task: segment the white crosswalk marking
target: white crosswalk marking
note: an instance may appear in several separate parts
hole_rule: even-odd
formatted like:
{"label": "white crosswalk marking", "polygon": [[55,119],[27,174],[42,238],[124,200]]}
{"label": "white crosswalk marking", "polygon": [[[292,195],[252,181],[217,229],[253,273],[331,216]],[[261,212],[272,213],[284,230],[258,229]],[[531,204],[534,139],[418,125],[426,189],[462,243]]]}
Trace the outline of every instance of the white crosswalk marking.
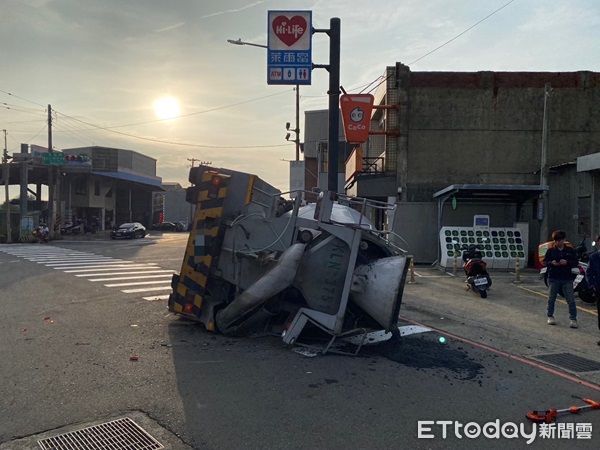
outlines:
{"label": "white crosswalk marking", "polygon": [[159,295],[155,296],[143,297],[144,300],[151,301],[168,300],[170,295],[168,294],[164,295]]}
{"label": "white crosswalk marking", "polygon": [[[119,259],[88,252],[76,251],[49,245],[41,247],[37,245],[26,245],[0,245],[0,251],[44,266],[49,269],[59,270],[63,272],[87,279],[92,282],[102,282],[123,281],[123,282],[103,284],[106,288],[123,288],[133,286],[141,286],[136,288],[126,289],[121,289],[122,293],[131,294],[156,291],[171,291],[170,280],[177,271],[164,269],[158,266],[156,262],[145,262]],[[142,298],[148,301],[168,300],[170,294],[162,294]]]}
{"label": "white crosswalk marking", "polygon": [[71,273],[70,269],[83,270],[91,270],[98,269],[96,270],[109,269],[113,269],[117,268],[121,269],[125,269],[129,267],[136,267],[141,268],[146,267],[150,267],[154,268],[157,267],[155,263],[153,264],[139,264],[141,265],[130,263],[117,263],[115,264],[111,263],[106,265],[73,265],[57,267],[51,267],[56,270],[69,269],[66,273]]}
{"label": "white crosswalk marking", "polygon": [[[104,278],[100,278],[88,279],[92,282],[107,281],[133,280],[143,279],[160,278],[171,278],[173,271],[169,271],[172,272],[167,274],[148,275],[132,276]],[[142,274],[147,272],[139,272]],[[80,276],[82,275],[77,275]]]}
{"label": "white crosswalk marking", "polygon": [[149,291],[170,290],[172,289],[170,285],[167,286],[158,287],[154,287],[140,288],[123,290],[120,292],[129,293],[136,293]]}
{"label": "white crosswalk marking", "polygon": [[[118,271],[113,273],[109,272],[97,273],[90,273],[76,274],[75,277],[91,277],[98,276],[121,275],[131,275],[142,274],[163,273],[167,273],[172,274],[177,272],[173,270],[148,270],[146,271],[135,271],[131,272],[131,271],[126,272]],[[93,272],[97,272],[95,269]]]}
{"label": "white crosswalk marking", "polygon": [[58,268],[70,266],[76,266],[80,267],[91,266],[105,266],[117,264],[125,265],[126,264],[134,264],[129,261],[99,261],[91,262],[85,262],[53,263],[49,264],[43,263],[48,267],[58,267]]}
{"label": "white crosswalk marking", "polygon": [[37,261],[38,263],[43,264],[49,267],[57,267],[73,265],[102,265],[119,263],[122,264],[129,264],[132,262],[125,260],[115,260],[111,259],[109,260],[103,259],[105,260],[78,260],[68,261],[64,260],[56,262]]}
{"label": "white crosswalk marking", "polygon": [[135,269],[139,270],[147,268],[151,268],[155,269],[160,268],[156,265],[150,266],[143,264],[131,264],[129,265],[120,266],[116,267],[112,267],[90,268],[82,269],[64,270],[65,273],[77,273],[94,272],[111,271],[131,269]]}
{"label": "white crosswalk marking", "polygon": [[163,280],[154,280],[152,281],[144,281],[134,282],[114,283],[106,284],[103,286],[110,287],[119,287],[143,285],[159,284],[163,284],[167,281]]}

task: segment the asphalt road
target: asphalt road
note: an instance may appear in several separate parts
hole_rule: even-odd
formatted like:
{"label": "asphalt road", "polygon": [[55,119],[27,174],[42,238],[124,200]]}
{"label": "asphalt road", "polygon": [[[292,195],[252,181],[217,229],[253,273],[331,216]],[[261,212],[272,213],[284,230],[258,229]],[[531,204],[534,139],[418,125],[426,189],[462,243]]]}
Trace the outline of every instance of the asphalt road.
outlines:
{"label": "asphalt road", "polygon": [[[416,321],[440,330],[405,337],[401,343],[391,343],[366,350],[359,358],[331,355],[307,358],[284,346],[279,338],[233,339],[205,332],[202,327],[168,313],[165,300],[149,300],[168,294],[164,287],[170,271],[179,271],[187,235],[174,233],[135,241],[59,242],[35,247],[18,245],[0,247],[0,449],[19,448],[14,440],[72,424],[92,422],[134,411],[142,412],[180,438],[164,444],[169,448],[307,448],[526,448],[525,439],[459,439],[452,433],[443,440],[441,427],[433,427],[434,439],[418,439],[418,421],[448,420],[483,424],[497,420],[522,424],[527,411],[582,403],[571,396],[600,398],[597,373],[578,374],[587,384],[578,382],[577,374],[528,363],[536,354],[566,350],[600,361],[594,315],[580,312],[581,330],[544,325],[542,297],[510,284],[509,275],[498,275],[487,304],[463,291],[460,280],[422,269],[415,285],[407,286],[402,312],[403,324]],[[533,448],[598,448],[600,440],[600,410],[577,416],[569,416],[566,420],[593,424],[592,439],[536,439]],[[117,258],[139,266],[125,271],[144,273],[117,276],[121,278],[163,276],[150,285],[110,286],[138,280],[107,280],[105,265],[116,264]],[[522,287],[540,291],[540,287],[530,280]],[[446,345],[439,342],[440,335],[448,338]],[[558,317],[567,309],[559,305]]]}

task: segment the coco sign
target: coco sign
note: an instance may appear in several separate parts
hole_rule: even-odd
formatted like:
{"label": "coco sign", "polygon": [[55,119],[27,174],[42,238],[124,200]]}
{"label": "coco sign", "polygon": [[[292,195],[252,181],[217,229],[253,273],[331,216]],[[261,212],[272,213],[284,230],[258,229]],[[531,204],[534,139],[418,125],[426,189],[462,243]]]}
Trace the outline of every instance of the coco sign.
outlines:
{"label": "coco sign", "polygon": [[307,85],[311,84],[312,54],[312,11],[268,11],[268,43],[267,80],[268,84],[300,84]]}
{"label": "coco sign", "polygon": [[345,94],[340,97],[340,105],[342,112],[342,116],[346,140],[346,142],[354,144],[360,144],[367,141],[369,135],[371,115],[374,101],[374,96],[370,94]]}

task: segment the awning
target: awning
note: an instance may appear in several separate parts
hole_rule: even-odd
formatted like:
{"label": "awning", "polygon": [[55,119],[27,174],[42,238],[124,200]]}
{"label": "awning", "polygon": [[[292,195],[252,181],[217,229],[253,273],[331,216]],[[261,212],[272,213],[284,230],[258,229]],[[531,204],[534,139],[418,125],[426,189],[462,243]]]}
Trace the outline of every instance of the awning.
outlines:
{"label": "awning", "polygon": [[[521,204],[549,190],[548,185],[490,184],[453,184],[433,194],[433,198],[437,200],[438,206],[438,234],[442,227],[444,204],[449,198],[454,197],[465,201],[476,201],[502,203],[504,202]],[[438,247],[438,262],[441,256],[439,245]]]}
{"label": "awning", "polygon": [[503,201],[522,202],[538,196],[543,192],[549,190],[548,186],[537,185],[497,184],[453,184],[433,194],[433,198],[444,201],[451,196],[463,199],[469,199],[491,201]]}
{"label": "awning", "polygon": [[142,184],[153,188],[153,190],[159,191],[163,191],[162,184],[162,178],[159,177],[147,176],[125,172],[117,171],[108,172],[100,171],[92,171],[90,174],[119,180],[138,184]]}
{"label": "awning", "polygon": [[589,171],[600,170],[600,152],[596,153],[583,156],[577,158],[577,172],[585,172]]}

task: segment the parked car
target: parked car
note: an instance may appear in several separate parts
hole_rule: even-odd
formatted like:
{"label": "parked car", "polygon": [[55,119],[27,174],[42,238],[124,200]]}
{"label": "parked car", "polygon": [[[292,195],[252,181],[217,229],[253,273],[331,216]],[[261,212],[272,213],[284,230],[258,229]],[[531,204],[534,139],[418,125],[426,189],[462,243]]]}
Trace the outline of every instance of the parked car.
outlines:
{"label": "parked car", "polygon": [[111,239],[128,238],[128,239],[141,238],[145,237],[148,233],[145,227],[139,223],[135,222],[133,223],[126,223],[122,224],[117,228],[111,231]]}
{"label": "parked car", "polygon": [[152,225],[152,229],[158,231],[179,231],[177,228],[177,224],[172,222],[163,222],[161,223],[157,223]]}

